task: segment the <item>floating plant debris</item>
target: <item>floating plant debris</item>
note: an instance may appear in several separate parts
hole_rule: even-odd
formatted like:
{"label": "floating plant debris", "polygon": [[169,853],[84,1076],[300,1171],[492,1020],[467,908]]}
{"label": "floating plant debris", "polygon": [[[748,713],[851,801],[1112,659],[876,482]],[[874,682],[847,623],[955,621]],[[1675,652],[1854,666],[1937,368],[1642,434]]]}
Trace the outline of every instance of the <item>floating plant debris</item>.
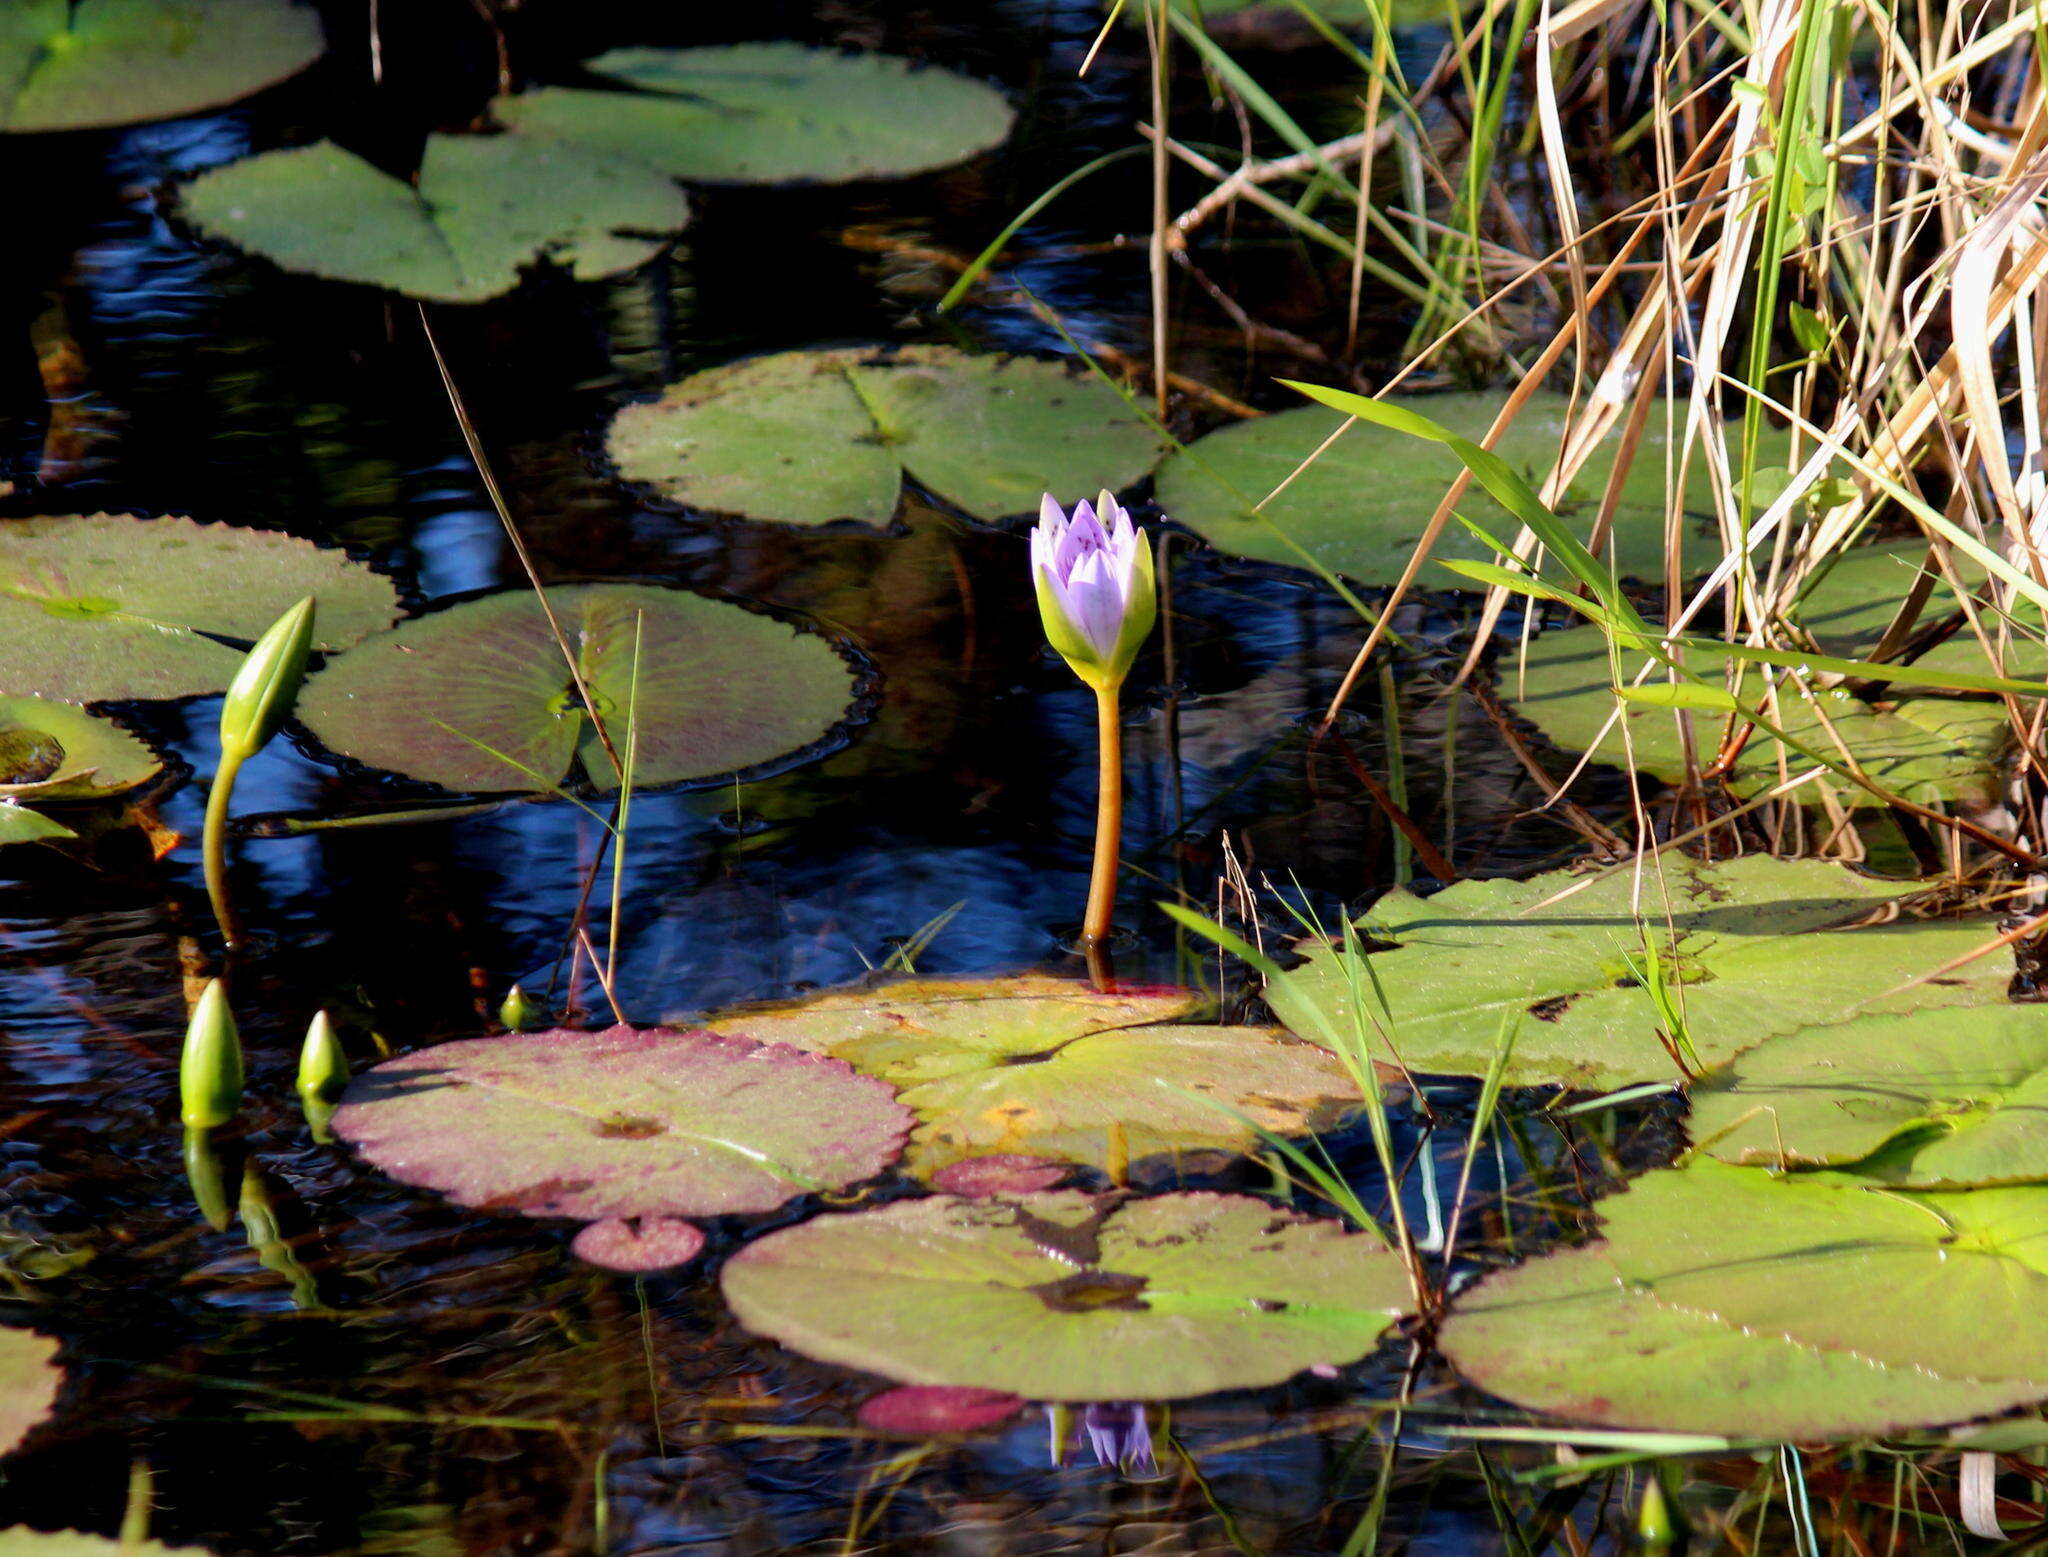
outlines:
{"label": "floating plant debris", "polygon": [[1119,490],[1142,478],[1159,456],[1155,435],[1113,390],[1076,365],[1028,357],[976,355],[946,346],[884,350],[837,349],[779,353],[710,368],[668,387],[657,400],[624,408],[611,427],[608,447],[621,475],[694,507],[799,525],[845,519],[885,526],[897,511],[903,473],[979,519],[1036,511],[1045,491]]}
{"label": "floating plant debris", "polygon": [[[477,598],[414,619],[342,656],[308,681],[297,712],[331,750],[365,763],[463,791],[549,791],[580,776],[599,789],[617,789],[620,779],[536,595],[523,589]],[[824,740],[853,711],[854,671],[827,640],[741,606],[659,586],[595,584],[553,587],[547,597],[575,654],[583,684],[623,764],[631,709],[636,787],[723,776],[790,759]]]}
{"label": "floating plant debris", "polygon": [[825,1215],[755,1240],[726,1263],[721,1282],[741,1323],[808,1355],[908,1383],[986,1388],[1040,1400],[1169,1399],[1277,1382],[1311,1366],[1345,1364],[1365,1355],[1412,1300],[1402,1259],[1371,1237],[1246,1196],[1186,1192],[1117,1203],[1071,1191],[1003,1200],[920,1199],[848,1215]]}

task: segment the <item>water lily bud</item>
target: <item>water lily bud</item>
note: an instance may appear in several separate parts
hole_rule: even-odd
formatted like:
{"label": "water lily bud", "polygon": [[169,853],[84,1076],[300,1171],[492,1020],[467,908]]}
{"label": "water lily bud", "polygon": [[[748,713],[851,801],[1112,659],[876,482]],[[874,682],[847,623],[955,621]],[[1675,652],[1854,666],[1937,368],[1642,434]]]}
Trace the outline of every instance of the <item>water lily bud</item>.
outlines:
{"label": "water lily bud", "polygon": [[238,1031],[220,979],[209,980],[192,1010],[182,1053],[180,1076],[182,1122],[189,1129],[207,1129],[226,1124],[238,1112],[244,1085],[243,1055]]}
{"label": "water lily bud", "polygon": [[519,984],[515,982],[508,991],[499,1009],[499,1017],[502,1024],[508,1031],[517,1032],[525,1028],[534,1014],[532,1004]]}
{"label": "water lily bud", "polygon": [[220,730],[223,757],[236,762],[254,755],[273,737],[293,706],[313,643],[315,600],[310,596],[301,600],[268,628],[247,655],[228,690],[222,707]]}
{"label": "water lily bud", "polygon": [[313,1017],[303,1041],[296,1079],[296,1090],[306,1105],[331,1104],[339,1097],[349,1078],[349,1065],[327,1012],[323,1008]]}
{"label": "water lily bud", "polygon": [[1643,1550],[1649,1553],[1669,1552],[1679,1536],[1677,1527],[1656,1467],[1648,1466],[1643,1479],[1637,1517],[1637,1534]]}
{"label": "water lily bud", "polygon": [[1115,498],[1105,489],[1094,507],[1084,500],[1068,516],[1049,494],[1042,500],[1040,520],[1030,537],[1032,574],[1047,639],[1083,681],[1101,691],[1120,686],[1157,617],[1156,586],[1151,546]]}

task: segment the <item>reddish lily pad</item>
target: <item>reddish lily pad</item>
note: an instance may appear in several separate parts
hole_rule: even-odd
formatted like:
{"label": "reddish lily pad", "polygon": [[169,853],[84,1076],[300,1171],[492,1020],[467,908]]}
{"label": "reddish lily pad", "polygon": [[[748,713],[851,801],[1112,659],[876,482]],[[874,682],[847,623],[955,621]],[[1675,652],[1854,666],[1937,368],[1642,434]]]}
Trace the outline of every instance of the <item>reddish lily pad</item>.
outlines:
{"label": "reddish lily pad", "polygon": [[47,1419],[62,1379],[62,1372],[56,1364],[57,1340],[25,1329],[0,1328],[0,1454],[12,1452],[35,1426]]}
{"label": "reddish lily pad", "polygon": [[643,1217],[636,1222],[623,1218],[610,1218],[587,1225],[572,1239],[571,1250],[585,1262],[615,1271],[639,1273],[681,1267],[696,1258],[705,1245],[705,1235],[695,1224],[679,1218]]}
{"label": "reddish lily pad", "polygon": [[1273,1384],[1313,1365],[1348,1363],[1366,1354],[1411,1302],[1410,1278],[1399,1256],[1377,1239],[1246,1196],[1185,1192],[1122,1202],[1071,1191],[1002,1200],[921,1199],[852,1214],[820,1216],[756,1240],[728,1261],[721,1276],[726,1297],[744,1326],[813,1357],[908,1383],[975,1387],[1045,1400],[1168,1399]]}
{"label": "reddish lily pad", "polygon": [[860,1406],[856,1418],[862,1427],[892,1435],[926,1437],[970,1433],[1012,1419],[1024,1404],[1020,1396],[1002,1391],[960,1387],[905,1385],[869,1398]]}
{"label": "reddish lily pad", "polygon": [[599,1032],[555,1031],[444,1044],[385,1062],[356,1078],[332,1122],[333,1131],[400,1182],[438,1190],[463,1205],[545,1217],[678,1217],[768,1211],[801,1194],[836,1189],[882,1172],[900,1152],[910,1119],[886,1087],[823,1055],[718,1034],[618,1027]]}
{"label": "reddish lily pad", "polygon": [[931,1176],[933,1187],[968,1199],[1031,1193],[1052,1189],[1068,1174],[1069,1166],[1054,1159],[1024,1154],[992,1154],[961,1159],[942,1168]]}
{"label": "reddish lily pad", "polygon": [[[311,678],[299,703],[299,716],[329,748],[359,761],[463,791],[550,791],[579,772],[600,789],[617,788],[617,772],[576,689],[549,619],[531,590],[515,590],[474,599],[413,620],[359,647]],[[596,584],[556,587],[547,596],[614,747],[623,757],[633,730],[635,784],[642,787],[722,777],[784,761],[821,743],[849,716],[856,689],[850,666],[826,639],[733,604],[658,586]]]}

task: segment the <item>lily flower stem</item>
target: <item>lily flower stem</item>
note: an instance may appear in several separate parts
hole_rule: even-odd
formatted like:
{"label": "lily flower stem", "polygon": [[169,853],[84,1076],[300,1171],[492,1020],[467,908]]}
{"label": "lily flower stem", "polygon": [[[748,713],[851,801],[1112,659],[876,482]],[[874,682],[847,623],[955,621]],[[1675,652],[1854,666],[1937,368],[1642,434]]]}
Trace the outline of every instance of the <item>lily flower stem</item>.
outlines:
{"label": "lily flower stem", "polygon": [[1082,938],[1084,946],[1099,946],[1110,938],[1115,901],[1121,838],[1123,784],[1119,687],[1111,685],[1095,688],[1098,717],[1099,775],[1097,821],[1092,874]]}
{"label": "lily flower stem", "polygon": [[242,758],[224,751],[209,790],[202,836],[204,877],[211,907],[229,951],[237,950],[243,938],[242,927],[230,897],[227,879],[227,826],[232,795]]}

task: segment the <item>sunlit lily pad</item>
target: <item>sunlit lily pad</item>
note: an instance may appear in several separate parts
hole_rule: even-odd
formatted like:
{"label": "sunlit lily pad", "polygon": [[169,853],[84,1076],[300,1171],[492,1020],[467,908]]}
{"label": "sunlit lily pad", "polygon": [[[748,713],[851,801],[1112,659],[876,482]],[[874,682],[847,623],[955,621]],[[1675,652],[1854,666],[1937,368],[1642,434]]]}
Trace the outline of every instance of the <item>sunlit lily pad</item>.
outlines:
{"label": "sunlit lily pad", "polygon": [[903,176],[957,163],[1003,142],[1014,118],[1001,93],[979,81],[881,53],[847,54],[780,41],[694,49],[622,48],[589,61],[584,68],[638,90],[623,93],[550,87],[494,101],[498,120],[529,134],[561,138],[616,163],[650,167],[685,181],[721,183],[837,182]]}
{"label": "sunlit lily pad", "polygon": [[1874,1434],[1985,1415],[2048,1396],[2048,1194],[2033,1188],[1912,1196],[1839,1174],[1779,1176],[1705,1160],[1686,1169],[1654,1171],[1600,1205],[1606,1242],[1536,1259],[1460,1295],[1440,1338],[1445,1356],[1470,1380],[1523,1406],[1602,1426],[1804,1440]]}
{"label": "sunlit lily pad", "polygon": [[[464,791],[544,791],[570,781],[577,771],[600,789],[617,788],[618,775],[579,699],[563,653],[533,592],[517,589],[471,600],[412,620],[342,656],[309,680],[297,710],[308,727],[332,750],[359,761]],[[853,670],[827,640],[737,605],[655,586],[597,584],[553,587],[548,597],[620,760],[627,754],[628,708],[633,710],[636,786],[651,786],[727,775],[785,761],[822,741],[848,716],[855,693]]]}
{"label": "sunlit lily pad", "polygon": [[0,131],[47,131],[109,126],[174,117],[229,103],[297,73],[319,56],[325,44],[317,11],[292,0],[11,0],[0,8]]}
{"label": "sunlit lily pad", "polygon": [[[1923,803],[1955,799],[1984,803],[1998,790],[1998,759],[2011,738],[2004,701],[1984,698],[1891,695],[1879,703],[1867,703],[1840,688],[1818,688],[1789,675],[1779,682],[1776,723],[1801,744],[1841,763],[1844,746],[1869,777],[1892,792]],[[1681,711],[1630,701],[1610,726],[1617,702],[1605,635],[1593,628],[1547,632],[1501,663],[1502,688],[1517,710],[1566,751],[1586,752],[1597,739],[1599,760],[1675,782],[1687,776],[1679,721],[1686,720],[1702,765],[1718,750],[1726,715],[1718,711]],[[1729,785],[1737,794],[1753,794],[1813,765],[1808,758],[1755,731],[1732,770]],[[1872,805],[1880,803],[1860,786],[1822,778],[1845,805]],[[1624,685],[1642,668],[1641,655],[1622,656]],[[1761,696],[1761,681],[1751,675],[1748,696]],[[1980,657],[1971,668],[1981,675],[1989,670]]]}
{"label": "sunlit lily pad", "polygon": [[1077,367],[1041,359],[968,354],[945,346],[892,351],[831,350],[782,353],[711,368],[672,385],[655,401],[626,407],[612,424],[608,448],[622,475],[694,507],[798,524],[847,519],[883,526],[896,513],[903,471],[941,497],[983,520],[1034,510],[1046,490],[1091,496],[1098,488],[1123,489],[1143,476],[1158,455],[1154,436],[1114,391]]}
{"label": "sunlit lily pad", "polygon": [[[1813,635],[1823,652],[1861,659],[1878,644],[1919,575],[1928,552],[1924,542],[1858,547],[1836,560],[1793,609],[1792,616]],[[2037,678],[2048,674],[2048,646],[2040,635],[2040,612],[2021,601],[2014,611],[2018,626],[2003,647],[2002,673],[2012,678]],[[2001,674],[1990,662],[1984,644],[1965,622],[1953,636],[1909,658],[1922,671],[1944,670],[1980,674]],[[1916,621],[1914,632],[1930,627],[1957,612],[1960,604],[1946,576],[1938,576]],[[1951,553],[1950,564],[1966,587],[1975,590],[1984,583],[1985,571],[1961,553]],[[1998,615],[1980,606],[1986,631],[1996,637]]]}
{"label": "sunlit lily pad", "polygon": [[183,213],[200,231],[270,259],[288,270],[377,286],[432,300],[469,303],[508,292],[538,259],[558,264],[585,281],[629,270],[660,252],[689,216],[686,199],[666,175],[555,141],[517,135],[435,135],[428,137],[416,184],[392,176],[331,142],[265,153],[212,170],[184,188]]}
{"label": "sunlit lily pad", "polygon": [[56,1362],[58,1344],[55,1339],[23,1328],[0,1328],[0,1455],[12,1452],[35,1427],[48,1418],[63,1376]]}
{"label": "sunlit lily pad", "polygon": [[162,761],[147,744],[107,718],[91,714],[72,704],[35,697],[0,697],[0,798],[42,801],[88,800],[118,794],[145,783],[162,771]]}
{"label": "sunlit lily pad", "polygon": [[138,698],[172,698],[224,689],[240,667],[243,653],[202,634],[251,643],[288,607],[307,594],[317,597],[317,646],[336,650],[388,625],[398,613],[397,593],[389,579],[335,551],[283,534],[172,517],[147,519],[103,514],[0,520],[0,694],[36,695],[72,702]]}
{"label": "sunlit lily pad", "polygon": [[79,1531],[41,1532],[23,1526],[0,1530],[0,1557],[206,1557],[198,1548],[166,1546],[154,1541],[117,1539]]}
{"label": "sunlit lily pad", "polygon": [[390,1176],[477,1208],[577,1218],[680,1217],[770,1210],[801,1194],[837,1189],[879,1173],[897,1157],[910,1121],[886,1087],[820,1055],[711,1033],[616,1027],[600,1032],[556,1031],[443,1044],[384,1062],[354,1080],[331,1123],[334,1131]]}
{"label": "sunlit lily pad", "polygon": [[1272,1384],[1313,1365],[1343,1365],[1365,1355],[1412,1300],[1401,1258],[1374,1238],[1249,1197],[1202,1193],[1172,1194],[1116,1204],[1072,1191],[1001,1201],[931,1197],[854,1214],[821,1216],[754,1241],[727,1262],[721,1282],[741,1323],[809,1356],[905,1382],[996,1389],[1039,1400],[1162,1399]]}
{"label": "sunlit lily pad", "polygon": [[0,800],[0,846],[12,844],[53,841],[77,836],[73,829],[39,812],[10,800]]}
{"label": "sunlit lily pad", "polygon": [[636,1220],[614,1217],[588,1224],[572,1239],[572,1252],[585,1262],[615,1271],[641,1273],[680,1267],[693,1261],[705,1246],[705,1235],[694,1223],[675,1217],[643,1217]]}
{"label": "sunlit lily pad", "polygon": [[1172,1023],[1196,998],[1178,991],[1107,997],[1077,983],[1032,977],[978,981],[915,981],[716,1017],[708,1026],[832,1054],[895,1086],[919,1118],[906,1161],[911,1170],[926,1176],[964,1159],[1013,1155],[1066,1160],[1109,1170],[1207,1153],[1239,1153],[1258,1138],[1232,1110],[1279,1134],[1299,1133],[1332,1125],[1359,1101],[1349,1075],[1331,1053],[1271,1029]]}
{"label": "sunlit lily pad", "polygon": [[[1253,18],[1289,23],[1300,19],[1295,0],[1169,0],[1173,7],[1201,17],[1205,23]],[[1387,12],[1394,27],[1447,22],[1450,16],[1471,10],[1472,0],[1387,0]],[[1309,9],[1340,27],[1358,31],[1370,26],[1366,9],[1358,0],[1301,0]],[[1121,15],[1128,24],[1141,24],[1145,14],[1144,7],[1126,4]]]}
{"label": "sunlit lily pad", "polygon": [[[1893,996],[1895,986],[1978,950],[1996,935],[1987,921],[1904,921],[1833,930],[1921,887],[1921,883],[1875,880],[1829,862],[1752,856],[1708,867],[1669,853],[1645,867],[1639,902],[1631,869],[1612,871],[1557,903],[1547,903],[1581,879],[1561,870],[1523,881],[1463,881],[1424,899],[1400,888],[1379,899],[1359,922],[1362,935],[1395,948],[1367,953],[1392,1012],[1398,1054],[1414,1071],[1484,1075],[1505,1018],[1519,1024],[1508,1077],[1516,1083],[1599,1088],[1678,1076],[1655,1033],[1661,1019],[1627,959],[1641,956],[1647,933],[1680,988],[1692,1042],[1704,1064],[1717,1064],[1773,1035],[1863,1014],[2002,1002],[2014,966],[2005,948]],[[1352,1031],[1350,956],[1331,948],[1305,945],[1308,962],[1267,991],[1274,1009],[1292,1029],[1309,1037]],[[1373,1054],[1391,1063],[1384,1039],[1373,1037]],[[1360,988],[1373,988],[1363,969],[1353,970]]]}
{"label": "sunlit lily pad", "polygon": [[1731,1162],[1807,1166],[1856,1164],[1891,1146],[1882,1165],[1871,1168],[1892,1182],[1918,1186],[1995,1184],[2048,1180],[2048,1005],[2020,1004],[1988,1009],[1948,1009],[1869,1017],[1785,1035],[1760,1046],[1694,1090],[1690,1134],[1712,1155]]}
{"label": "sunlit lily pad", "polygon": [[[1302,558],[1274,534],[1275,527],[1333,571],[1372,586],[1397,582],[1437,505],[1463,467],[1449,449],[1370,424],[1355,424],[1264,509],[1266,524],[1250,513],[1346,420],[1341,413],[1309,405],[1225,426],[1164,460],[1158,472],[1157,497],[1163,510],[1223,551],[1271,563],[1302,567]],[[1666,447],[1660,415],[1654,413],[1622,488],[1608,555],[1626,575],[1662,580],[1665,566]],[[1567,424],[1568,398],[1539,391],[1495,448],[1499,455],[1533,483],[1540,483],[1553,464]],[[1418,396],[1412,407],[1466,438],[1482,439],[1505,397],[1493,392]],[[1618,441],[1610,439],[1580,473],[1557,508],[1581,540],[1589,539]],[[1458,510],[1505,542],[1512,539],[1518,523],[1474,483]],[[1492,553],[1453,520],[1430,552],[1433,558],[1488,559]],[[1686,510],[1695,515],[1712,514],[1711,493],[1703,465],[1695,461],[1686,491]],[[1442,569],[1426,568],[1420,580],[1432,588],[1455,583]],[[1719,545],[1700,540],[1698,562],[1719,558]],[[1766,460],[1783,451],[1783,435],[1767,435]]]}

